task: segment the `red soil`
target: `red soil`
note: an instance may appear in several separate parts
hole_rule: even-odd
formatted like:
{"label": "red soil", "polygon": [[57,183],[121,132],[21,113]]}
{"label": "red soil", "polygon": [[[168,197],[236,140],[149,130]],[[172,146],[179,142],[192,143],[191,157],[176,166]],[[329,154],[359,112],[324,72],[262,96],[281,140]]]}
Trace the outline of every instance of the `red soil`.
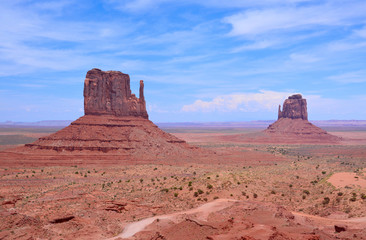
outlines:
{"label": "red soil", "polygon": [[[110,239],[128,239],[132,240],[143,239],[167,239],[182,240],[191,239],[204,240],[208,239],[217,240],[242,239],[328,239],[343,238],[349,236],[350,232],[355,236],[362,236],[366,234],[366,218],[357,218],[353,219],[339,220],[316,217],[309,215],[287,211],[285,208],[268,203],[262,203],[250,201],[238,201],[227,199],[219,199],[203,205],[195,209],[166,215],[152,217],[129,224],[119,236]],[[346,229],[348,234],[335,232],[337,227]]]}

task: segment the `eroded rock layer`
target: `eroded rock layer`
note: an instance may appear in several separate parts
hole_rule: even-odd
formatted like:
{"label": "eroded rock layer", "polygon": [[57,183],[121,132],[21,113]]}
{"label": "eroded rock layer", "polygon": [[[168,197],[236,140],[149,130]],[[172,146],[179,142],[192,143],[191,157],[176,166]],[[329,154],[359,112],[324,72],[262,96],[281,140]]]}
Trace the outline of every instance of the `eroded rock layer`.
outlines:
{"label": "eroded rock layer", "polygon": [[328,133],[324,130],[314,125],[307,120],[299,119],[281,118],[274,123],[268,126],[265,132],[273,136],[277,136],[277,139],[281,139],[291,141],[291,139],[296,139],[313,140],[313,142],[318,142],[323,140],[327,142],[335,142],[340,140],[340,138],[336,136],[332,135]]}
{"label": "eroded rock layer", "polygon": [[175,155],[184,154],[188,150],[193,149],[186,142],[177,138],[176,137],[161,130],[153,123],[147,119],[136,117],[121,117],[110,115],[96,116],[98,115],[86,115],[73,122],[67,127],[49,136],[41,138],[33,143],[24,145],[29,150],[38,151],[45,151],[49,153],[74,154],[90,153],[97,154],[115,154],[135,157],[140,158]]}

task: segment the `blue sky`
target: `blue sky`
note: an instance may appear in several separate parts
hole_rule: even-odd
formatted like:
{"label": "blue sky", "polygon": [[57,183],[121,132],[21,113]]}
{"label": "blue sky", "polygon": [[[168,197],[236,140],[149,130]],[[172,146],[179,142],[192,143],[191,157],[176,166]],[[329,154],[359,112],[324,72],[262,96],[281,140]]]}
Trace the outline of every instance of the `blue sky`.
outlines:
{"label": "blue sky", "polygon": [[130,75],[132,91],[138,94],[138,80],[145,80],[145,94],[150,119],[156,122],[239,121],[276,119],[277,107],[289,94],[300,93],[308,100],[309,120],[343,119],[366,119],[366,0],[267,0],[259,1],[233,0],[229,1],[213,0],[200,1],[150,0],[101,0],[97,1],[71,0],[44,1],[40,0],[0,0],[0,121],[73,120],[83,115],[83,84],[87,70],[94,68],[105,70],[118,70]]}

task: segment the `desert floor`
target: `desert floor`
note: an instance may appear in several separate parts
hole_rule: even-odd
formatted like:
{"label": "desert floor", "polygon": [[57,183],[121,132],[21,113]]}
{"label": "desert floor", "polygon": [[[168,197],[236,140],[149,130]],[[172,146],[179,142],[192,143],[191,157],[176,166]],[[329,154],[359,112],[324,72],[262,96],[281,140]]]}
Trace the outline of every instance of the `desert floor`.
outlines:
{"label": "desert floor", "polygon": [[[233,130],[211,129],[186,129],[169,129],[168,131],[192,144],[213,152],[219,161],[208,162],[197,159],[192,162],[135,164],[131,163],[120,165],[89,165],[82,162],[71,163],[67,166],[42,166],[22,164],[14,165],[0,163],[0,239],[123,239],[123,237],[133,239],[240,239],[236,236],[249,236],[241,239],[365,239],[366,218],[366,130],[348,131],[334,129],[331,133],[344,138],[342,143],[333,145],[321,144],[267,144],[244,142],[219,141],[220,137],[238,133],[253,133],[260,129],[237,129]],[[32,142],[35,138],[49,134],[57,129],[3,129],[0,134],[1,149],[24,143]],[[344,226],[344,231],[336,232],[334,225]],[[218,219],[224,219],[227,225],[220,225]],[[209,222],[216,222],[210,228]]]}

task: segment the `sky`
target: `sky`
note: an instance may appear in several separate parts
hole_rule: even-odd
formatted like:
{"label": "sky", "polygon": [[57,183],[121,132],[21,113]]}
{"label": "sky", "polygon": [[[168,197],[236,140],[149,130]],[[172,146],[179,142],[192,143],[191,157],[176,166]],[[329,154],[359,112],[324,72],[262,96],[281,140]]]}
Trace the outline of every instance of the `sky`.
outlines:
{"label": "sky", "polygon": [[86,73],[92,68],[121,71],[130,75],[132,92],[138,94],[139,80],[145,80],[145,98],[150,119],[155,122],[202,122],[268,120],[276,119],[278,107],[291,94],[300,93],[307,99],[309,120],[366,120],[366,0],[233,0],[229,1],[215,0],[198,1],[194,0],[94,0],[55,0],[0,0],[0,121],[74,120],[83,115],[83,86]]}

